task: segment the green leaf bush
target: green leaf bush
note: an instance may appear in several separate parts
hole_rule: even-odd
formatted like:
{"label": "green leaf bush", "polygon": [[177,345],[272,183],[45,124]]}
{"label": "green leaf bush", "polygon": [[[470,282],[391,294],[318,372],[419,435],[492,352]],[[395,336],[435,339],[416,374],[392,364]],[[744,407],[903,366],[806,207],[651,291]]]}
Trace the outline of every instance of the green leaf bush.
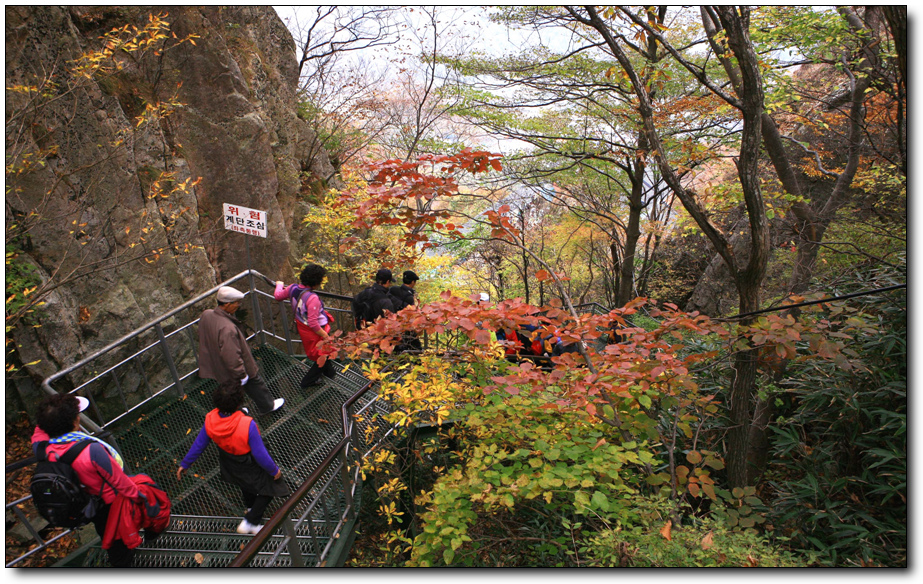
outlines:
{"label": "green leaf bush", "polygon": [[[831,566],[907,566],[907,370],[906,291],[899,290],[861,299],[862,312],[879,325],[876,332],[856,336],[847,348],[861,355],[865,367],[848,373],[828,362],[805,363],[793,371],[782,385],[786,407],[773,425],[770,520],[791,538],[791,546],[816,553],[821,564]],[[887,276],[877,272],[872,279],[857,278],[857,289],[873,289],[891,284]]]}

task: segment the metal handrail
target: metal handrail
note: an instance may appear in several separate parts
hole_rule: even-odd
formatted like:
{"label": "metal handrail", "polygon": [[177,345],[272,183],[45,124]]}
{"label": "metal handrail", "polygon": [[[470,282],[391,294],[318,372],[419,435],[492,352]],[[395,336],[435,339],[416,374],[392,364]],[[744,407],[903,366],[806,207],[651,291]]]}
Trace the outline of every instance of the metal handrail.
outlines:
{"label": "metal handrail", "polygon": [[341,408],[342,419],[343,423],[344,436],[348,439],[351,435],[351,427],[349,418],[350,418],[349,412],[353,405],[373,386],[373,382],[370,381],[346,401]]}
{"label": "metal handrail", "polygon": [[78,362],[52,375],[44,380],[41,385],[44,390],[51,394],[58,393],[49,385],[54,381],[80,368],[117,347],[151,329],[159,323],[204,300],[216,292],[220,288],[228,285],[254,272],[266,280],[272,282],[269,278],[253,270],[246,270],[206,291],[176,308],[127,334],[118,340],[97,351]]}
{"label": "metal handrail", "polygon": [[[246,295],[252,299],[256,331],[248,339],[258,336],[258,342],[265,343],[268,337],[286,343],[286,350],[290,355],[298,357],[294,350],[302,344],[293,342],[287,311],[283,311],[283,337],[276,333],[271,310],[268,314],[273,330],[263,325],[259,298],[264,297],[272,302],[273,294],[256,289],[253,280],[259,278],[272,287],[276,282],[256,270],[245,270],[129,333],[116,341],[43,380],[41,389],[50,394],[55,393],[53,383],[150,331],[156,332],[157,337],[154,341],[99,373],[77,385],[70,393],[77,394],[95,383],[106,383],[106,377],[111,375],[110,383],[114,382],[117,389],[121,394],[117,372],[134,360],[133,365],[138,366],[141,359],[159,348],[162,353],[159,358],[167,365],[164,371],[169,373],[169,378],[173,382],[156,389],[149,389],[147,398],[131,407],[125,402],[125,412],[105,421],[92,396],[87,395],[92,405],[91,410],[80,415],[82,425],[93,433],[97,433],[149,401],[175,388],[181,395],[184,391],[183,382],[197,372],[198,366],[188,371],[178,372],[170,346],[166,343],[199,322],[195,319],[168,333],[163,332],[162,323],[206,299],[223,286],[230,285],[243,279],[250,280]],[[350,301],[352,297],[323,291],[317,291],[318,296],[337,301]],[[328,307],[329,312],[349,314],[351,310],[332,307]],[[352,322],[351,317],[340,323],[341,328],[347,329]],[[99,420],[99,424],[87,415],[92,411]]]}
{"label": "metal handrail", "polygon": [[320,465],[296,491],[273,515],[263,526],[262,528],[241,551],[228,567],[244,567],[255,557],[266,542],[273,535],[301,501],[306,497],[328,469],[339,456],[344,453],[349,441],[349,437],[344,437],[331,451]]}
{"label": "metal handrail", "polygon": [[[264,525],[263,527],[241,551],[229,567],[243,567],[253,560],[269,539],[273,537],[299,503],[309,495],[315,485],[326,472],[341,458],[339,470],[343,471],[343,488],[348,504],[344,512],[340,517],[337,532],[356,515],[353,500],[359,477],[358,459],[366,456],[368,452],[362,453],[357,443],[359,436],[353,430],[355,426],[351,421],[351,412],[356,403],[374,387],[375,382],[369,381],[341,405],[344,436],[303,484],[282,505]],[[288,533],[278,547],[279,551],[288,544],[293,563],[297,565],[301,565],[300,551],[289,543],[294,534]],[[348,466],[353,460],[357,463],[350,474]],[[318,558],[322,564],[329,546]],[[318,499],[325,494],[326,488],[317,494]],[[310,510],[300,520],[292,523],[301,523]],[[393,428],[387,432],[386,436],[392,432]]]}
{"label": "metal handrail", "polygon": [[[69,393],[87,392],[92,405],[90,410],[80,414],[81,426],[91,434],[98,436],[108,436],[107,427],[175,387],[182,388],[182,382],[198,372],[198,366],[181,375],[172,362],[167,340],[187,332],[189,341],[194,344],[194,339],[188,328],[198,323],[197,318],[167,333],[162,329],[161,324],[208,298],[223,286],[231,285],[245,278],[249,280],[245,294],[253,298],[254,314],[258,330],[248,338],[262,334],[262,341],[269,337],[286,342],[288,354],[297,357],[293,348],[301,347],[301,343],[292,343],[292,328],[288,310],[281,310],[284,338],[263,326],[259,297],[265,297],[273,301],[273,294],[255,288],[254,279],[259,278],[270,286],[275,286],[275,281],[256,270],[245,270],[187,301],[71,365],[46,378],[41,385],[42,390],[49,394],[57,393],[52,384],[150,331],[157,332],[157,339],[139,350],[132,349],[132,354],[100,373],[94,372],[90,379],[76,385]],[[162,388],[147,386],[146,398],[131,407],[126,404],[116,372],[121,368],[141,365],[139,359],[152,349],[156,351],[157,347],[161,348],[170,371],[170,381]],[[102,381],[110,374],[114,379],[116,388],[122,396],[125,411],[106,422],[97,408],[89,386],[95,382]],[[9,567],[45,548],[51,543],[72,532],[68,530],[46,541],[18,506],[31,499],[31,494],[21,499],[6,505],[7,512],[12,512],[27,529],[38,546],[10,562]],[[34,464],[34,457],[8,465],[7,472],[13,472]],[[352,297],[323,291],[316,291],[319,296],[339,301],[350,301]],[[86,414],[93,410],[99,418],[102,427]],[[330,307],[330,312],[350,314],[350,310]],[[269,322],[274,324],[273,311],[268,311]],[[147,383],[143,370],[139,372],[140,376]],[[349,317],[343,324],[349,325],[353,321]]]}

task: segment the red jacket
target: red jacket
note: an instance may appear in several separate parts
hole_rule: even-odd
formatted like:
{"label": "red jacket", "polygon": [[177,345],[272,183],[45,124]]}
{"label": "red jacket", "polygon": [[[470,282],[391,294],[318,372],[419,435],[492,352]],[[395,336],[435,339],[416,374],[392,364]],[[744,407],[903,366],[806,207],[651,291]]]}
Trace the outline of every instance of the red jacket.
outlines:
{"label": "red jacket", "polygon": [[[137,498],[138,490],[135,484],[110,455],[107,449],[102,444],[92,444],[81,452],[74,461],[72,467],[85,491],[91,495],[101,496],[104,503],[109,504],[113,502],[119,494],[131,498]],[[75,442],[50,444],[45,448],[50,460],[58,460]],[[50,440],[48,434],[36,426],[32,439],[33,449],[38,442]]]}
{"label": "red jacket", "polygon": [[226,417],[220,417],[219,409],[215,408],[206,415],[205,424],[205,430],[209,437],[221,449],[233,455],[242,455],[250,452],[249,437],[249,430],[252,419],[239,410]]}
{"label": "red jacket", "polygon": [[158,488],[150,476],[139,474],[131,477],[137,486],[138,490],[146,499],[135,500],[121,495],[117,496],[110,509],[102,542],[102,549],[109,549],[114,541],[119,538],[130,549],[136,548],[143,542],[139,533],[141,529],[151,533],[160,533],[166,529],[170,521],[170,501],[165,492]]}

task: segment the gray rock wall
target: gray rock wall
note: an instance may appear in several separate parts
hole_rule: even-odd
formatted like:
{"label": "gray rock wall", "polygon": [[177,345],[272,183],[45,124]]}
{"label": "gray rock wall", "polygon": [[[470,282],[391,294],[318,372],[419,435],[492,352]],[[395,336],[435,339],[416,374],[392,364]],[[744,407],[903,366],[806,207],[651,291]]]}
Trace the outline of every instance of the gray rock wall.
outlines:
{"label": "gray rock wall", "polygon": [[[36,318],[42,327],[23,326],[13,332],[20,363],[39,362],[24,369],[33,381],[16,386],[23,388],[75,362],[179,304],[246,268],[245,235],[224,230],[221,204],[230,203],[268,211],[269,238],[249,237],[252,266],[271,277],[290,280],[303,251],[291,244],[303,212],[301,171],[327,177],[333,173],[325,154],[308,158],[314,135],[296,113],[297,66],[293,39],[271,7],[66,7],[6,6],[6,84],[29,83],[51,71],[62,72],[82,52],[102,46],[99,37],[118,26],[143,26],[151,13],[163,13],[178,38],[194,33],[196,39],[160,53],[121,59],[125,67],[115,75],[99,76],[68,93],[62,90],[40,110],[32,111],[31,97],[7,91],[7,157],[58,145],[46,166],[7,181],[6,216],[8,224],[31,219],[30,228],[17,242],[20,261],[34,266],[42,281],[64,283],[48,295]],[[135,127],[144,105],[173,99],[183,105],[160,123]],[[151,183],[164,171],[177,182],[200,179],[197,185],[166,197],[150,197]],[[28,402],[7,384],[7,412],[19,410],[17,400]],[[138,261],[139,252],[165,246],[170,248],[152,261]]]}

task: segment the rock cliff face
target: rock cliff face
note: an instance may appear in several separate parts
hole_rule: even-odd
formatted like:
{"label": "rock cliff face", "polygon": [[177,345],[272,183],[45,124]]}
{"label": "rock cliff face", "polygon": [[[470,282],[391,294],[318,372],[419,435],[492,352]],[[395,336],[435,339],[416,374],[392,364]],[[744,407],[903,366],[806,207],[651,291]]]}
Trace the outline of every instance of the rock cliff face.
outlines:
{"label": "rock cliff face", "polygon": [[[52,72],[57,85],[45,87],[44,97],[7,91],[6,118],[7,163],[28,160],[28,153],[44,152],[44,164],[7,179],[6,211],[8,252],[12,224],[29,225],[16,239],[17,261],[32,266],[41,281],[63,283],[46,297],[39,317],[41,328],[21,327],[13,333],[21,361],[34,381],[73,363],[146,322],[246,268],[245,238],[249,237],[251,265],[270,277],[289,280],[302,252],[291,242],[304,211],[299,196],[305,176],[329,178],[333,171],[325,154],[311,157],[312,132],[297,116],[297,68],[293,38],[271,7],[90,7],[6,6],[6,86],[35,84]],[[82,81],[66,73],[71,62],[84,52],[102,48],[101,36],[120,26],[144,28],[152,13],[162,15],[178,40],[194,34],[194,42],[175,44],[171,36],[146,50],[120,56],[121,70]],[[222,218],[223,202],[268,211],[268,239],[225,231]],[[146,106],[176,101],[175,112],[154,124],[138,124]],[[139,261],[138,256],[159,249],[160,253]]]}

